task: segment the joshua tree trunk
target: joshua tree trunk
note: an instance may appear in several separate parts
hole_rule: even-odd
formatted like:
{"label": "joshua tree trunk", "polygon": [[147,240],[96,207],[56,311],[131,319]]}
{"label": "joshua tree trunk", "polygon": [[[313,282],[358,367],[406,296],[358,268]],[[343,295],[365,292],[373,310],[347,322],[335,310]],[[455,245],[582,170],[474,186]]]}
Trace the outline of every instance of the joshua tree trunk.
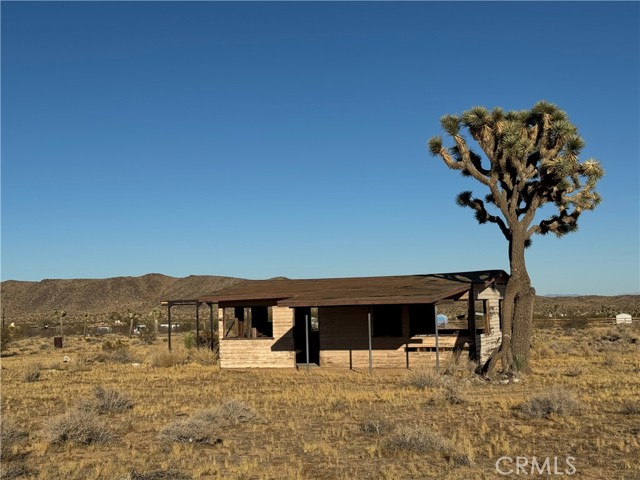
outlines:
{"label": "joshua tree trunk", "polygon": [[532,332],[532,324],[533,308],[535,297],[535,290],[531,287],[530,280],[526,267],[524,254],[525,246],[524,236],[515,231],[509,243],[510,267],[510,278],[507,284],[503,304],[503,334],[502,343],[499,349],[493,353],[483,368],[483,372],[487,375],[491,374],[499,359],[502,363],[504,372],[520,371],[526,373],[530,373],[529,354]]}

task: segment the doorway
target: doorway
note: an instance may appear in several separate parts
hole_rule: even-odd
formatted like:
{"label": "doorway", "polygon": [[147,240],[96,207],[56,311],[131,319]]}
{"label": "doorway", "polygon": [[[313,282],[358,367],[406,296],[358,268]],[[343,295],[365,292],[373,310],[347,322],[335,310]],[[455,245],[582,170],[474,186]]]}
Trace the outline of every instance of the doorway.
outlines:
{"label": "doorway", "polygon": [[[305,364],[307,360],[306,333],[308,330],[309,358],[309,362],[318,365],[320,364],[319,360],[320,356],[319,326],[317,308],[304,307],[300,308],[295,308],[294,319],[294,326],[293,330],[294,346],[296,354],[296,364]],[[304,327],[306,321],[307,328]]]}

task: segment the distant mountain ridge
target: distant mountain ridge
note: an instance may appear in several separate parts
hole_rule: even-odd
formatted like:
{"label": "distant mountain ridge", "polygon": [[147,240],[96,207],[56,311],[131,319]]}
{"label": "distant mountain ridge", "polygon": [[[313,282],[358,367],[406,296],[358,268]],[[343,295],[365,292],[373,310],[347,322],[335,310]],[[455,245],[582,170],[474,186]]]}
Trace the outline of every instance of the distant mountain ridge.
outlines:
{"label": "distant mountain ridge", "polygon": [[65,310],[69,316],[89,314],[105,314],[113,311],[124,312],[128,310],[143,313],[160,306],[161,300],[174,299],[193,299],[243,280],[235,277],[196,275],[179,278],[153,273],[137,277],[118,277],[103,279],[47,279],[37,282],[8,280],[1,282],[2,308],[7,319],[34,316],[51,315],[55,309]]}

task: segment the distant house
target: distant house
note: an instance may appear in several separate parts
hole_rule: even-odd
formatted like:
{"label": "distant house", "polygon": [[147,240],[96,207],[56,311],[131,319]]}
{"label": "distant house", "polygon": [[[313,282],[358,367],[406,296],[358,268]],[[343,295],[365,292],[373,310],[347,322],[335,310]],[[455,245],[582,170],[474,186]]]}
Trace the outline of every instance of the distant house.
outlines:
{"label": "distant house", "polygon": [[[279,367],[290,368],[309,362],[324,367],[364,368],[371,364],[375,367],[409,368],[435,364],[436,352],[441,362],[452,355],[465,355],[483,362],[501,342],[501,304],[508,275],[502,270],[420,275],[297,280],[281,278],[266,280],[248,280],[196,299],[199,304],[217,305],[221,368]],[[461,301],[467,313],[460,324],[436,325],[438,304]]]}
{"label": "distant house", "polygon": [[632,323],[632,315],[628,314],[621,313],[621,314],[616,315],[616,322],[617,324],[621,324]]}

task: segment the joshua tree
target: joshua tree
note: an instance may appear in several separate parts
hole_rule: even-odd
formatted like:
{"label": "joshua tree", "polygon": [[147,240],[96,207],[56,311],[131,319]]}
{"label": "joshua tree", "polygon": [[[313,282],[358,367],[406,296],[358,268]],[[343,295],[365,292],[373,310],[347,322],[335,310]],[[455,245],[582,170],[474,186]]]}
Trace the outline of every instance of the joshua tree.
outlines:
{"label": "joshua tree", "polygon": [[[488,188],[488,194],[482,199],[473,196],[472,192],[464,191],[457,196],[457,205],[473,209],[477,222],[497,224],[509,245],[510,276],[505,293],[503,313],[503,337],[500,349],[493,353],[484,368],[485,373],[490,374],[499,359],[506,371],[530,371],[529,356],[535,291],[532,287],[525,263],[525,248],[529,246],[533,235],[553,233],[559,237],[577,230],[579,215],[586,210],[592,210],[600,203],[600,195],[595,191],[596,183],[604,174],[601,164],[592,158],[580,163],[578,157],[585,144],[563,110],[550,103],[541,100],[530,110],[504,112],[500,107],[489,111],[483,107],[475,107],[458,116],[446,115],[441,118],[441,124],[445,132],[452,137],[455,145],[449,148],[444,147],[440,136],[429,139],[428,147],[432,155],[441,157],[449,168],[459,170],[463,176],[472,177]],[[556,211],[546,219],[534,221],[537,211],[546,204],[554,205]],[[479,146],[485,154],[485,159],[471,150],[461,130],[465,131]]]}

